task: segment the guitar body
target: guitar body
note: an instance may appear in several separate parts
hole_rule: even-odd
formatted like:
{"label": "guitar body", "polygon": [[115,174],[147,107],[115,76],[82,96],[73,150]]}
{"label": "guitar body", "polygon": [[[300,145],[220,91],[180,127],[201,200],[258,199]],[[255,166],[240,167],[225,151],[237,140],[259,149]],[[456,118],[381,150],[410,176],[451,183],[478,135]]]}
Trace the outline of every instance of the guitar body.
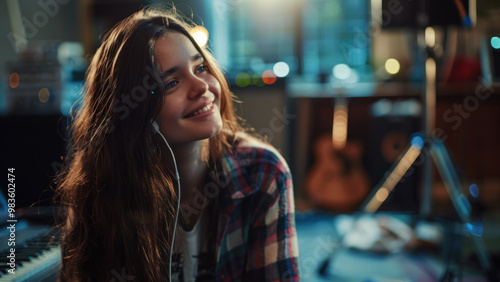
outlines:
{"label": "guitar body", "polygon": [[333,147],[332,139],[330,135],[322,135],[315,141],[315,153],[316,161],[306,177],[306,192],[314,204],[319,207],[333,211],[346,213],[355,211],[369,193],[371,188],[370,182],[361,164],[362,148],[360,142],[348,142],[342,150],[338,150]]}

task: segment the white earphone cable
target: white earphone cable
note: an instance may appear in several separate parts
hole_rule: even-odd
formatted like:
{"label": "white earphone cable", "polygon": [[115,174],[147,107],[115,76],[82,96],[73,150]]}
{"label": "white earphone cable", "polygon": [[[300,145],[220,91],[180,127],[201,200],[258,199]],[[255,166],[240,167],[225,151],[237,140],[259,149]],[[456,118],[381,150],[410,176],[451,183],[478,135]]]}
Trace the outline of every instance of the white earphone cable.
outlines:
{"label": "white earphone cable", "polygon": [[169,281],[171,282],[172,280],[172,264],[173,252],[175,240],[176,230],[179,214],[180,205],[181,201],[181,193],[180,178],[175,158],[173,151],[168,143],[166,139],[160,131],[158,126],[154,120],[153,122],[153,126],[163,139],[169,150],[173,159],[176,175],[178,190],[178,201],[177,205],[175,218],[173,231],[171,244],[170,248],[169,265]]}

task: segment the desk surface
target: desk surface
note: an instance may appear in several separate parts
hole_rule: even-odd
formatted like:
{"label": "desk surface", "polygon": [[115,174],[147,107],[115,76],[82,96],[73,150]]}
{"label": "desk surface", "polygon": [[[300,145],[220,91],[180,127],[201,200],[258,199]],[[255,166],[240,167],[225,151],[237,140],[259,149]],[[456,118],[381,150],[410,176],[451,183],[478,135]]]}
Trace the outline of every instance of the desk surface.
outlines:
{"label": "desk surface", "polygon": [[[439,281],[446,269],[446,264],[443,258],[439,255],[421,252],[415,253],[401,252],[393,254],[379,254],[343,248],[338,249],[329,265],[326,276],[320,276],[318,269],[327,256],[329,251],[335,245],[338,234],[337,229],[339,218],[346,215],[338,216],[318,212],[296,213],[296,222],[299,245],[299,257],[301,276],[304,281],[312,282],[333,281]],[[465,263],[458,265],[457,271],[462,273],[462,281],[486,281],[480,270],[469,264]],[[466,243],[470,240],[464,239],[464,252],[467,252]],[[412,215],[401,215],[408,219]]]}

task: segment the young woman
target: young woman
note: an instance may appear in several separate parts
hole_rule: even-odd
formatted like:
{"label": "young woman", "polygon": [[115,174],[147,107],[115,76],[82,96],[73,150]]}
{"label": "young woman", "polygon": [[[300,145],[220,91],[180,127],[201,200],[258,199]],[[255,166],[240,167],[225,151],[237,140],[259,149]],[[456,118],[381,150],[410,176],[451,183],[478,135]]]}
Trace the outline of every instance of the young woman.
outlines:
{"label": "young woman", "polygon": [[58,196],[67,211],[63,225],[63,262],[60,279],[68,281],[108,281],[112,280],[163,281],[298,281],[298,255],[291,176],[285,161],[274,148],[250,136],[238,125],[228,85],[219,67],[209,52],[198,45],[190,34],[191,27],[172,14],[150,10],[142,10],[125,19],[109,32],[94,57],[88,70],[83,104],[78,111],[72,127],[72,148],[68,155],[66,169],[60,176]]}

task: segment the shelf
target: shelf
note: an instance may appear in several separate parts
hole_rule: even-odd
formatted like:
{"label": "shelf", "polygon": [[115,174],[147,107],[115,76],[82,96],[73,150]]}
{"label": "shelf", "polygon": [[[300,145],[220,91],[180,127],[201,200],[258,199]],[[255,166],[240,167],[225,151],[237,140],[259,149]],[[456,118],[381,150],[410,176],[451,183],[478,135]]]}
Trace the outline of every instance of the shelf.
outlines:
{"label": "shelf", "polygon": [[[349,87],[327,83],[323,84],[319,83],[298,81],[290,80],[286,85],[286,92],[289,98],[333,98],[341,96],[349,98],[379,97],[377,98],[388,97],[402,98],[406,97],[420,97],[425,89],[425,84],[415,82],[411,83],[397,82],[364,82],[353,84]],[[491,86],[487,86],[481,83],[475,82],[466,82],[462,83],[457,83],[439,84],[437,87],[437,96],[457,96],[478,95],[484,95],[491,94],[500,97],[500,83],[495,83]]]}

